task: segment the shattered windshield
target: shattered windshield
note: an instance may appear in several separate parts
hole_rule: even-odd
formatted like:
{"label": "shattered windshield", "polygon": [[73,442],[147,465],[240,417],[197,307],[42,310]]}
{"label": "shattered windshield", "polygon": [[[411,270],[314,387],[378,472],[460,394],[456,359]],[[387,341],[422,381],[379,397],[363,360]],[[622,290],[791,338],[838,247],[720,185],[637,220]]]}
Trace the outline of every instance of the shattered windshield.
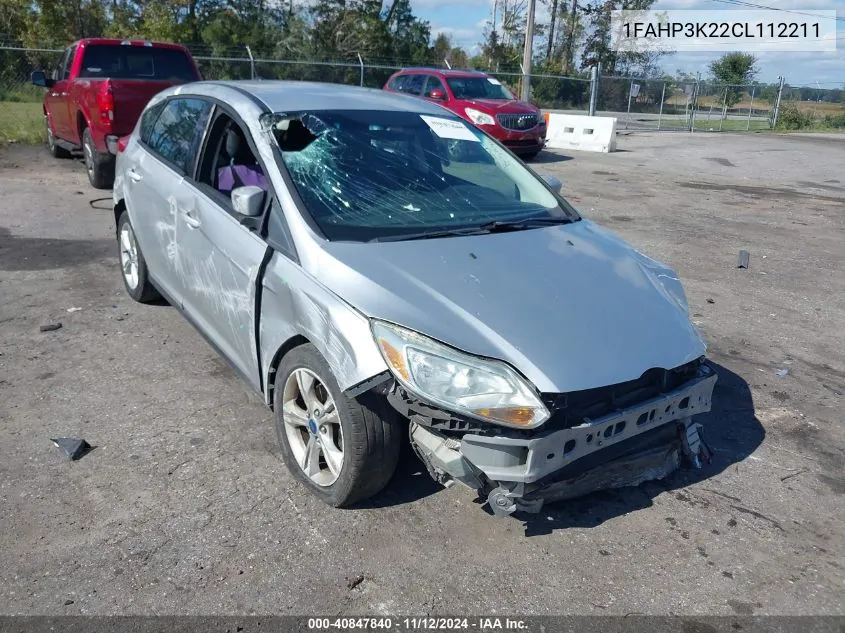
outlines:
{"label": "shattered windshield", "polygon": [[409,111],[335,111],[265,115],[264,126],[272,132],[299,195],[315,222],[329,240],[372,241],[382,239],[416,238],[462,230],[484,230],[485,226],[519,222],[566,222],[578,219],[579,215],[505,149],[481,132],[450,114],[430,116]]}
{"label": "shattered windshield", "polygon": [[449,77],[447,82],[455,98],[464,100],[481,99],[504,100],[513,100],[514,96],[497,79],[490,77]]}

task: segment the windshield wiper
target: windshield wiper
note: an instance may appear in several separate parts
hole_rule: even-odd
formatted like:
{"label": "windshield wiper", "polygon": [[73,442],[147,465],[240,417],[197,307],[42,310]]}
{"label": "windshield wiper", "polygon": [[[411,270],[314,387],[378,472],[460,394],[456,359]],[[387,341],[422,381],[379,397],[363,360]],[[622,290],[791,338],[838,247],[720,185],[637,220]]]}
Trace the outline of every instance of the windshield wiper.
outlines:
{"label": "windshield wiper", "polygon": [[480,225],[480,229],[489,232],[500,232],[524,230],[539,227],[566,224],[573,222],[573,220],[568,218],[561,218],[541,217],[539,218],[529,218],[512,221],[494,221]]}
{"label": "windshield wiper", "polygon": [[411,240],[429,239],[445,237],[477,235],[489,233],[491,230],[481,227],[470,227],[468,228],[462,228],[439,230],[425,232],[405,234],[399,234],[376,237],[367,241],[371,242],[387,242]]}
{"label": "windshield wiper", "polygon": [[369,242],[385,242],[439,238],[444,237],[479,235],[500,232],[515,231],[554,225],[567,224],[575,221],[568,218],[542,218],[530,218],[513,221],[492,221],[476,227],[467,227],[432,231],[408,234],[401,234],[382,236],[370,239]]}

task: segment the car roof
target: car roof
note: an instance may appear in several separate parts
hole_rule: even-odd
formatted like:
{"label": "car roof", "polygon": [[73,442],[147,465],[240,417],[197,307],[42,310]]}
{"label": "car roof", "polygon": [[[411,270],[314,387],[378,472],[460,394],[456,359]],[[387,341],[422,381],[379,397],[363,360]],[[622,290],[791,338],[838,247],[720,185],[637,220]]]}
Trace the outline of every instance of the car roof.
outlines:
{"label": "car roof", "polygon": [[159,42],[146,40],[130,39],[106,38],[87,38],[75,41],[72,45],[119,45],[146,46],[154,48],[166,48],[187,51],[186,47],[182,45],[166,42]]}
{"label": "car roof", "polygon": [[487,73],[481,71],[469,69],[450,69],[427,67],[410,67],[396,73],[397,75],[405,73],[411,74],[424,73],[438,74],[447,77],[465,77],[469,76],[478,77],[488,77]]}
{"label": "car roof", "polygon": [[249,81],[206,81],[184,84],[178,87],[178,93],[182,95],[193,93],[217,98],[234,105],[246,98],[259,101],[273,112],[295,112],[310,111],[350,110],[403,111],[452,117],[452,113],[438,105],[413,97],[374,89],[338,84],[296,81],[253,80]]}

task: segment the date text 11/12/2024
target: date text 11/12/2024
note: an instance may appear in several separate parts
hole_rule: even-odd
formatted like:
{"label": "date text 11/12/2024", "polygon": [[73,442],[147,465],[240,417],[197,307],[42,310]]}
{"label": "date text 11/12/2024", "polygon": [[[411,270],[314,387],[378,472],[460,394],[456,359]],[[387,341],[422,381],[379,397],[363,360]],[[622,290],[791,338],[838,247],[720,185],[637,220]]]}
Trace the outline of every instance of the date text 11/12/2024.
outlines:
{"label": "date text 11/12/2024", "polygon": [[394,631],[464,631],[468,630],[484,632],[501,631],[521,631],[525,633],[530,633],[528,625],[524,620],[518,618],[496,617],[407,617],[401,618],[379,617],[343,617],[339,618],[309,618],[307,624],[309,630],[337,630]]}

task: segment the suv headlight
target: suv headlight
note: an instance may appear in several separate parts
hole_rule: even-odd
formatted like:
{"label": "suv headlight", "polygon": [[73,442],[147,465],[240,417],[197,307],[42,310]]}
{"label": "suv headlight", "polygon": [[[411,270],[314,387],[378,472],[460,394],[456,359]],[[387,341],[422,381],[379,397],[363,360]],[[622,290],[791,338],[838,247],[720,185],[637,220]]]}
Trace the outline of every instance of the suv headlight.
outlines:
{"label": "suv headlight", "polygon": [[491,115],[472,108],[465,108],[465,112],[475,125],[495,125],[495,120]]}
{"label": "suv headlight", "polygon": [[372,327],[374,336],[388,366],[397,380],[410,391],[443,408],[496,424],[525,429],[537,427],[548,419],[549,413],[531,385],[506,363],[463,353],[418,333],[387,322],[373,320]]}

